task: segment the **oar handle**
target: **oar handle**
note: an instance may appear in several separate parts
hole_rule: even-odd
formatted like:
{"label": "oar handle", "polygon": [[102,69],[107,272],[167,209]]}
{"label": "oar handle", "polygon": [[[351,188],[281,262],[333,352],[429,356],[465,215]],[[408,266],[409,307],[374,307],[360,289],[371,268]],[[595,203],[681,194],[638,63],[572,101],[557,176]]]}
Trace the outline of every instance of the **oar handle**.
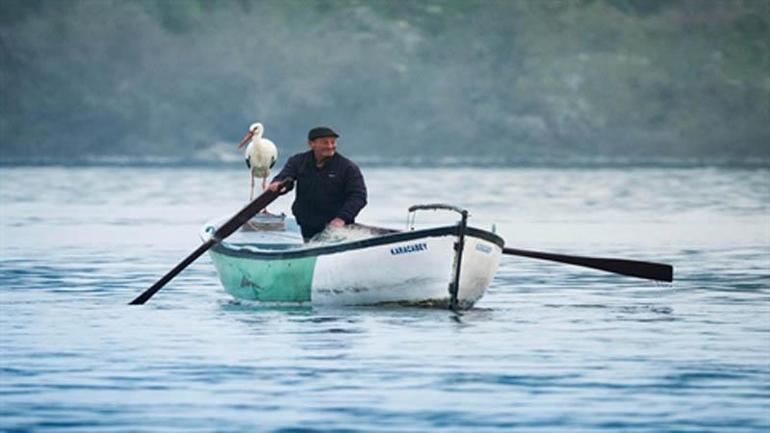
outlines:
{"label": "oar handle", "polygon": [[281,187],[277,192],[269,189],[246,206],[237,213],[217,229],[212,236],[217,242],[226,238],[238,229],[252,217],[257,213],[263,209],[278,197],[286,193],[292,189],[294,178],[288,177],[282,180]]}

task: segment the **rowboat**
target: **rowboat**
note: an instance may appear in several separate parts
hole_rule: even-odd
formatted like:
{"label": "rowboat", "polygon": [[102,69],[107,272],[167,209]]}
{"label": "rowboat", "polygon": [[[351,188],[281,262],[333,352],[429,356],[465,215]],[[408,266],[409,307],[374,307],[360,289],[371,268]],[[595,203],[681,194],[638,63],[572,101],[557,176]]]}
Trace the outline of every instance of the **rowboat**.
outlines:
{"label": "rowboat", "polygon": [[[200,233],[203,243],[152,285],[131,301],[129,305],[143,305],[172,279],[203,254],[209,252],[225,290],[238,299],[275,303],[301,303],[344,305],[400,304],[437,306],[447,305],[454,310],[472,307],[485,293],[498,268],[501,254],[530,258],[584,267],[617,274],[666,282],[673,282],[673,266],[666,264],[635,260],[580,256],[504,247],[504,240],[492,232],[467,226],[468,211],[444,204],[415,205],[409,208],[406,231],[359,225],[355,226],[356,236],[328,236],[305,243],[295,220],[282,215],[257,214],[278,197],[291,189],[294,179],[286,178],[278,190],[268,189],[230,218],[215,220],[204,225]],[[461,218],[458,224],[415,230],[414,221],[417,210],[449,210],[459,213]]]}
{"label": "rowboat", "polygon": [[[208,251],[224,289],[235,299],[271,303],[288,303],[322,305],[388,305],[448,306],[463,309],[471,308],[485,293],[497,271],[505,241],[495,233],[467,225],[468,211],[444,204],[427,204],[409,207],[413,227],[405,231],[362,225],[322,233],[322,237],[305,243],[295,219],[284,215],[258,214],[226,239],[216,242]],[[414,229],[414,213],[419,210],[448,210],[458,212],[461,218],[457,224]],[[222,218],[207,222],[199,232],[202,239],[207,242],[226,221]]]}

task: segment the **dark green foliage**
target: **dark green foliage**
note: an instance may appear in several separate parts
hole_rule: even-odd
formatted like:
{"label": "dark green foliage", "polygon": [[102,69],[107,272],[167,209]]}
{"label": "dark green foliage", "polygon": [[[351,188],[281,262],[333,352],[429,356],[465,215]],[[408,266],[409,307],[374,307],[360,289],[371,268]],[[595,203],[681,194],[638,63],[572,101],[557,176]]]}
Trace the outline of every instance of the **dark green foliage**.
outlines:
{"label": "dark green foliage", "polygon": [[217,143],[235,144],[251,121],[260,120],[266,125],[266,135],[278,143],[284,155],[304,147],[303,136],[309,127],[328,123],[341,131],[346,152],[354,155],[463,157],[482,156],[498,162],[600,157],[642,159],[706,157],[770,158],[770,0],[444,0],[322,0],[251,1],[247,0],[0,0],[0,159],[29,158],[39,154],[74,159],[85,155],[168,156],[192,155]]}

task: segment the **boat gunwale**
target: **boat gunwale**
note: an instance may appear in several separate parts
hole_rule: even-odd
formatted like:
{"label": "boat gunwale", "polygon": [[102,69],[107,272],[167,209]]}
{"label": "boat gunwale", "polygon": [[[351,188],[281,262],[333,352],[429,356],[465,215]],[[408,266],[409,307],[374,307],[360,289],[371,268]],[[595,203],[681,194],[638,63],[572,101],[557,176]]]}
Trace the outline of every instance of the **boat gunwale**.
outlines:
{"label": "boat gunwale", "polygon": [[[304,248],[264,251],[257,251],[244,248],[250,244],[243,244],[238,248],[225,245],[221,242],[217,243],[210,249],[214,252],[232,257],[273,260],[301,258],[333,254],[341,252],[355,250],[401,242],[428,237],[435,237],[459,234],[459,225],[452,225],[411,231],[391,233],[364,239],[334,244]],[[472,227],[466,227],[466,236],[476,237],[493,243],[502,248],[504,247],[504,240],[496,234],[488,231]]]}

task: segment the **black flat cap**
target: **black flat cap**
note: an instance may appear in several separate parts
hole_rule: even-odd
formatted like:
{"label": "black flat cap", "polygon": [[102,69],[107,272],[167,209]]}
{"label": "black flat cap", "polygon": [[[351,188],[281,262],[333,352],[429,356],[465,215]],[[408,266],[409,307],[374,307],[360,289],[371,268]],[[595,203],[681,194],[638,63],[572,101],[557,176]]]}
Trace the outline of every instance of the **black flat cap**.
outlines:
{"label": "black flat cap", "polygon": [[322,127],[316,127],[312,129],[308,133],[308,140],[312,141],[319,138],[328,137],[339,137],[339,135],[330,128],[321,126]]}

